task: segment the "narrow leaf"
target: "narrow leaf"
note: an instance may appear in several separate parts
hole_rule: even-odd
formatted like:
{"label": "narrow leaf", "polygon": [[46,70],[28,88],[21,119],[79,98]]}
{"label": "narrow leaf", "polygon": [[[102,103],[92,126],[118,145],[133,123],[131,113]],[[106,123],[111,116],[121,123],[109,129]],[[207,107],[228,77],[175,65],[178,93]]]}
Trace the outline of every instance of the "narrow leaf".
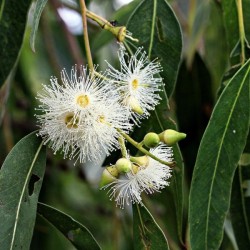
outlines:
{"label": "narrow leaf", "polygon": [[[158,58],[163,68],[161,75],[164,79],[165,85],[164,90],[160,95],[162,99],[160,104],[156,106],[156,110],[153,112],[148,120],[143,122],[142,126],[134,131],[132,137],[140,141],[147,132],[151,131],[159,133],[167,129],[177,129],[176,124],[168,118],[169,114],[168,98],[174,90],[176,78],[178,72],[182,47],[182,37],[179,24],[174,13],[171,8],[165,0],[144,0],[136,9],[129,19],[128,26],[128,30],[132,32],[134,37],[139,39],[139,44],[135,44],[137,47],[143,45],[148,54],[151,59]],[[171,182],[171,190],[174,196],[177,219],[178,236],[182,242],[183,205],[183,179],[184,167],[181,154],[177,145],[173,147],[176,165]],[[137,24],[142,22],[143,19],[142,26]]]}
{"label": "narrow leaf", "polygon": [[35,53],[35,41],[36,35],[38,28],[39,23],[42,12],[47,2],[47,0],[37,0],[35,6],[34,14],[33,15],[32,28],[30,38],[30,44],[31,48]]}
{"label": "narrow leaf", "polygon": [[249,182],[250,176],[250,170],[249,165],[244,167],[240,165],[237,170],[234,178],[233,185],[231,200],[230,214],[235,235],[239,249],[246,250],[250,249],[250,208],[249,203],[250,205],[250,200],[249,193],[247,196],[247,182]]}
{"label": "narrow leaf", "polygon": [[236,1],[234,0],[222,0],[222,4],[223,16],[227,40],[229,51],[230,54],[231,52],[236,45],[239,40],[239,33],[238,18],[236,5]]}
{"label": "narrow leaf", "polygon": [[229,208],[232,181],[236,167],[245,146],[249,128],[250,114],[249,110],[250,102],[249,97],[250,75],[250,61],[248,61],[235,75],[225,88],[222,93],[215,107],[199,148],[191,186],[189,215],[190,229],[190,239],[192,249],[219,249],[223,235],[223,226],[225,218]]}
{"label": "narrow leaf", "polygon": [[143,250],[141,249],[149,250],[147,249],[153,250],[157,250],[159,249],[164,250],[168,250],[169,248],[166,237],[161,229],[145,206],[133,205],[133,220],[134,242],[134,249],[137,250]]}
{"label": "narrow leaf", "polygon": [[36,217],[36,211],[38,198],[44,175],[46,155],[45,149],[40,138],[33,132],[18,142],[6,158],[0,171],[0,219],[1,223],[0,232],[0,243],[1,249],[29,249]]}
{"label": "narrow leaf", "polygon": [[20,49],[22,45],[24,32],[25,30],[27,15],[31,1],[32,0],[25,1],[21,1],[9,0],[7,1],[3,1],[0,5],[0,86],[3,85],[12,68],[13,68],[18,57]]}
{"label": "narrow leaf", "polygon": [[161,75],[163,77],[166,84],[166,93],[170,97],[174,89],[177,74],[180,61],[182,46],[182,37],[180,27],[177,18],[166,0],[144,0],[136,9],[129,19],[127,27],[132,33],[135,38],[139,39],[139,43],[135,46],[144,46],[148,53],[150,59],[158,58],[163,68]]}
{"label": "narrow leaf", "polygon": [[187,61],[189,66],[191,65],[199,43],[206,29],[207,24],[209,20],[210,12],[210,1],[204,0],[199,0],[201,1],[193,2],[196,4],[194,8],[193,13],[194,17],[192,18],[193,19],[189,18],[194,21],[188,25],[191,30],[190,33],[191,33],[189,38],[187,50]]}
{"label": "narrow leaf", "polygon": [[89,249],[93,250],[97,250],[101,249],[97,242],[94,238],[93,236],[87,228],[78,222],[68,215],[52,207],[42,203],[38,203],[38,214],[47,221],[64,234],[65,237],[78,249],[85,250],[83,249],[89,250]]}

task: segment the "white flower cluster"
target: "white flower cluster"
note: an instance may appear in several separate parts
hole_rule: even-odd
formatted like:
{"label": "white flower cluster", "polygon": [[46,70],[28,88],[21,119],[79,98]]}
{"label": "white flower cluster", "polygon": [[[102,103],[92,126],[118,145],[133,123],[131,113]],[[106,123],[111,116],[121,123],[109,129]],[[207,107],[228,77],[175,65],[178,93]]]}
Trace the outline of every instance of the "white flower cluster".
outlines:
{"label": "white flower cluster", "polygon": [[161,89],[162,83],[162,79],[156,75],[162,70],[158,62],[150,62],[140,47],[131,58],[127,58],[124,48],[119,49],[119,59],[121,66],[121,71],[114,69],[109,63],[107,71],[102,78],[88,72],[86,68],[82,66],[78,70],[76,66],[72,68],[70,77],[64,69],[61,73],[61,82],[54,77],[51,78],[50,85],[44,85],[42,93],[38,94],[37,98],[41,103],[38,109],[42,114],[37,115],[40,128],[39,134],[43,137],[44,143],[51,147],[55,153],[59,151],[62,152],[65,158],[72,158],[81,162],[98,160],[103,153],[109,154],[113,150],[119,147],[118,139],[119,135],[117,128],[126,133],[132,129],[133,123],[137,124],[140,119],[149,115],[149,111],[153,109],[160,99],[158,93]]}
{"label": "white flower cluster", "polygon": [[[168,179],[171,177],[171,168],[165,165],[160,163],[149,157],[149,161],[146,166],[137,166],[139,167],[135,172],[133,169],[129,172],[125,174],[125,178],[121,179],[117,179],[109,184],[103,187],[103,189],[110,188],[108,192],[111,199],[115,199],[117,206],[122,208],[126,205],[137,203],[142,204],[142,200],[141,195],[144,191],[147,194],[151,194],[155,192],[158,192],[165,187],[169,185]],[[159,144],[159,146],[149,151],[160,159],[164,160],[169,162],[172,161],[172,148],[167,146],[163,144]]]}

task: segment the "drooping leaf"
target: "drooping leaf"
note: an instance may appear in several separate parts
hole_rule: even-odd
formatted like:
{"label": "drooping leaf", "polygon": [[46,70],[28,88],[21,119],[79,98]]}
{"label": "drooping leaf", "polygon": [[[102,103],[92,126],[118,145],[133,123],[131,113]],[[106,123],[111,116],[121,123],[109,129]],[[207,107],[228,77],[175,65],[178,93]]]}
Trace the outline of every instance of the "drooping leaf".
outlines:
{"label": "drooping leaf", "polygon": [[3,85],[11,70],[14,66],[19,54],[20,49],[22,45],[23,37],[26,25],[27,15],[31,1],[32,0],[22,1],[9,0],[7,1],[2,1],[0,8],[0,59],[0,86]]}
{"label": "drooping leaf", "polygon": [[250,44],[250,25],[249,27],[250,19],[250,0],[243,0],[242,2],[242,6],[244,22],[244,27],[245,31],[246,39],[248,43],[249,46]]}
{"label": "drooping leaf", "polygon": [[31,241],[36,215],[37,202],[43,179],[45,168],[46,153],[43,145],[41,139],[36,136],[35,131],[18,142],[6,158],[0,171],[0,219],[1,223],[0,232],[0,245],[2,249],[28,249]]}
{"label": "drooping leaf", "polygon": [[[222,6],[224,22],[226,33],[227,40],[226,38],[226,40],[228,44],[229,51],[230,52],[232,57],[232,52],[237,45],[239,41],[240,37],[239,30],[239,23],[237,9],[237,1],[231,0],[222,0]],[[249,44],[250,38],[250,28],[249,24],[250,20],[250,10],[249,12],[250,6],[250,1],[248,0],[243,0],[242,3],[242,7],[244,22],[244,26],[245,30],[246,38]],[[238,63],[238,61],[233,61],[233,63]]]}
{"label": "drooping leaf", "polygon": [[[174,90],[176,78],[179,66],[182,47],[182,37],[178,21],[175,16],[171,8],[165,0],[148,0],[146,1],[142,1],[130,18],[127,26],[128,30],[132,32],[134,37],[139,39],[139,44],[134,44],[137,46],[143,46],[148,53],[150,59],[158,58],[163,68],[161,75],[164,79],[165,85],[164,91],[160,93],[162,99],[160,104],[156,106],[156,110],[153,112],[148,120],[143,122],[142,126],[134,131],[132,137],[140,141],[141,141],[146,133],[150,131],[158,133],[170,128],[173,129],[177,129],[175,124],[169,117],[169,111],[168,98]],[[171,188],[174,197],[177,219],[178,234],[181,242],[182,240],[183,206],[183,179],[184,167],[181,154],[178,146],[174,146],[173,148],[176,167],[173,172],[173,176],[171,182]],[[141,22],[141,26],[137,24]]]}
{"label": "drooping leaf", "polygon": [[[223,14],[221,6],[215,1],[210,1],[210,16],[213,18],[210,18],[203,37],[204,41],[205,56],[203,58],[209,70],[212,77],[213,83],[213,90],[218,89],[219,85],[220,87],[221,80],[229,61],[227,47],[227,41],[225,38],[226,34],[225,33],[225,28],[223,20]],[[214,46],[215,40],[216,42],[216,46]]]}
{"label": "drooping leaf", "polygon": [[193,58],[197,50],[197,47],[206,29],[210,15],[210,1],[205,0],[201,0],[199,1],[195,1],[193,5],[192,4],[193,8],[189,14],[193,16],[188,20],[192,20],[189,23],[190,34],[187,48],[186,50],[188,66],[192,64]]}
{"label": "drooping leaf", "polygon": [[163,232],[150,213],[145,206],[143,206],[133,205],[133,220],[134,242],[134,249],[137,250],[157,250],[159,249],[164,250],[168,250],[169,248],[167,240]]}
{"label": "drooping leaf", "polygon": [[222,93],[213,111],[210,121],[204,134],[199,149],[192,180],[190,198],[189,218],[190,226],[190,239],[192,249],[218,249],[222,240],[223,232],[223,224],[229,208],[231,188],[234,174],[238,162],[245,146],[249,129],[250,113],[249,107],[250,105],[249,95],[250,77],[250,61],[248,61],[235,75],[225,88]]}
{"label": "drooping leaf", "polygon": [[35,53],[35,40],[38,27],[41,15],[44,8],[47,2],[47,0],[37,0],[35,6],[34,14],[33,15],[32,28],[30,38],[30,44],[31,48]]}
{"label": "drooping leaf", "polygon": [[150,59],[158,58],[163,68],[161,75],[164,79],[167,96],[170,97],[174,89],[177,74],[179,66],[182,47],[182,37],[180,27],[177,18],[166,0],[144,0],[136,9],[131,16],[127,24],[128,30],[132,32],[134,38],[139,39],[139,43],[135,46],[143,46],[148,53]]}
{"label": "drooping leaf", "polygon": [[101,249],[97,242],[94,238],[93,236],[87,228],[78,222],[68,215],[52,207],[42,203],[38,203],[38,214],[47,221],[64,234],[64,235],[77,249],[82,250],[86,249],[87,250],[89,249],[94,250]]}
{"label": "drooping leaf", "polygon": [[245,184],[250,180],[250,176],[249,165],[247,167],[239,166],[236,171],[233,183],[232,193],[231,200],[230,213],[233,227],[235,236],[237,241],[237,244],[240,250],[248,250],[250,247],[250,197],[246,194],[248,186]]}

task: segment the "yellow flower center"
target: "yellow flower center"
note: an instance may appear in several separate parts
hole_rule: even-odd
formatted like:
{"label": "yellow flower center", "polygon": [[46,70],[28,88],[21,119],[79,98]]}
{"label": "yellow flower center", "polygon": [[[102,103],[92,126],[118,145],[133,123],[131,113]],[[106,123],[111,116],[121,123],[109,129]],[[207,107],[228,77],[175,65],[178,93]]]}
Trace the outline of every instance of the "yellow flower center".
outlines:
{"label": "yellow flower center", "polygon": [[84,108],[88,106],[90,102],[90,100],[88,96],[83,94],[81,95],[79,95],[76,100],[77,104],[81,107]]}
{"label": "yellow flower center", "polygon": [[74,129],[78,128],[79,120],[78,118],[74,118],[74,114],[70,113],[66,115],[64,119],[65,124],[68,129],[70,129],[74,128]]}
{"label": "yellow flower center", "polygon": [[100,115],[99,118],[99,122],[104,123],[105,123],[105,116],[104,115]]}
{"label": "yellow flower center", "polygon": [[133,79],[131,83],[133,91],[134,90],[136,90],[138,88],[139,84],[139,83],[138,79]]}

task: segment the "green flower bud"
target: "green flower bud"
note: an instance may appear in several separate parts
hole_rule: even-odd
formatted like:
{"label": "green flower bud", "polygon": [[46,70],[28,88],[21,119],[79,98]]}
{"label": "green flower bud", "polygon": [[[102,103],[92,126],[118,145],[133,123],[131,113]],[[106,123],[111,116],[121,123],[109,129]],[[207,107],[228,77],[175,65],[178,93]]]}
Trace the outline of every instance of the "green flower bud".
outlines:
{"label": "green flower bud", "polygon": [[132,163],[135,163],[141,166],[145,167],[147,166],[149,162],[149,157],[145,155],[144,156],[134,157],[130,157],[130,159]]}
{"label": "green flower bud", "polygon": [[111,166],[106,168],[105,168],[102,174],[101,179],[99,186],[101,188],[110,183],[114,182],[118,176],[119,174],[115,166]]}
{"label": "green flower bud", "polygon": [[168,129],[163,132],[159,134],[160,140],[169,146],[171,146],[178,142],[179,141],[185,138],[186,138],[186,134],[184,133],[178,132],[174,130],[170,129]]}
{"label": "green flower bud", "polygon": [[132,167],[132,164],[128,159],[124,158],[120,158],[116,163],[115,165],[117,170],[118,170],[119,173],[126,173],[130,171],[131,171]]}
{"label": "green flower bud", "polygon": [[145,136],[143,141],[144,145],[145,145],[150,148],[154,148],[155,147],[159,144],[160,140],[160,138],[158,134],[151,132],[149,134],[148,132]]}

